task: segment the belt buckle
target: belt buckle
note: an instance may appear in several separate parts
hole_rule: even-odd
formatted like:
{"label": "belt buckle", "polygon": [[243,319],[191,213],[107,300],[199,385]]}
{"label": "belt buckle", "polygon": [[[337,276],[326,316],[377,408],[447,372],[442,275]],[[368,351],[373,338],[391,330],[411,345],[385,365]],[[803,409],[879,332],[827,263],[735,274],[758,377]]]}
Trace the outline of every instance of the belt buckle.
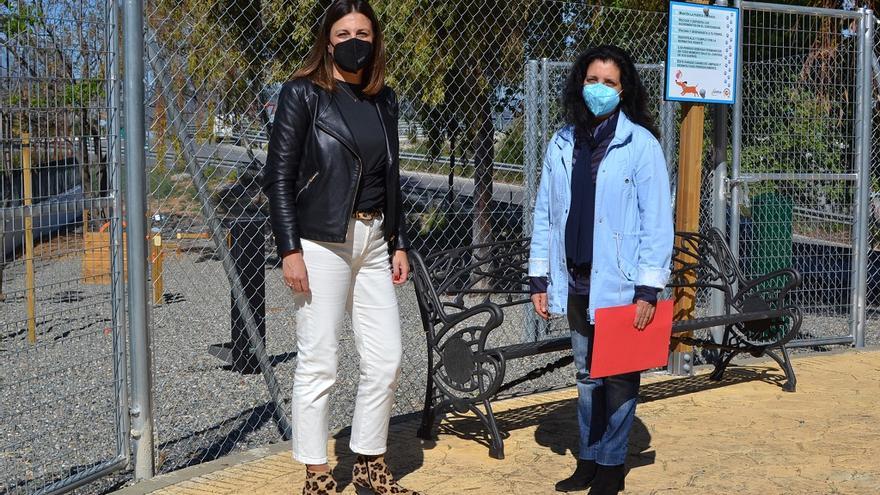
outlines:
{"label": "belt buckle", "polygon": [[366,211],[356,211],[354,216],[357,220],[366,221],[372,221],[378,217],[378,213],[374,212]]}

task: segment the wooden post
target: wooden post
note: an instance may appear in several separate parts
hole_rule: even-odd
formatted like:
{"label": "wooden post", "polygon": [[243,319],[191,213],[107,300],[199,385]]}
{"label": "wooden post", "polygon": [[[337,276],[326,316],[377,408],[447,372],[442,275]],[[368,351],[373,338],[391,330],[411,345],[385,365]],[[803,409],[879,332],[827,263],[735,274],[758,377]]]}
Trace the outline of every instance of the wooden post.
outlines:
{"label": "wooden post", "polygon": [[153,286],[154,304],[161,304],[163,300],[164,288],[163,271],[163,261],[162,238],[160,233],[153,236],[152,249],[152,278]]}
{"label": "wooden post", "polygon": [[[705,106],[697,103],[682,103],[682,120],[680,132],[680,143],[675,212],[675,230],[695,232],[699,231],[699,225],[703,140],[705,117]],[[675,303],[673,316],[675,320],[687,320],[693,317],[696,291],[692,289],[676,289],[674,293]],[[674,351],[684,360],[673,363],[673,372],[692,372],[692,346],[679,344]],[[693,282],[696,278],[695,273],[688,273],[684,276],[688,283]],[[709,4],[709,0],[690,0],[694,3]],[[693,334],[689,332],[680,335],[688,338]]]}
{"label": "wooden post", "polygon": [[83,233],[85,233],[89,232],[89,211],[88,207],[83,209],[82,221]]}
{"label": "wooden post", "polygon": [[21,156],[22,162],[24,216],[25,252],[25,276],[28,341],[32,344],[36,343],[35,314],[35,288],[33,220],[31,211],[32,201],[31,152],[30,146],[29,133],[22,133],[22,152]]}
{"label": "wooden post", "polygon": [[[683,116],[680,134],[680,146],[676,203],[676,231],[684,231],[695,232],[699,231],[700,198],[705,108],[702,104],[686,103],[681,106]],[[695,290],[679,288],[675,292],[675,302],[674,315],[676,320],[691,319],[695,303]],[[692,352],[691,346],[679,345],[675,352]],[[693,282],[696,274],[690,273],[686,275],[687,282]]]}

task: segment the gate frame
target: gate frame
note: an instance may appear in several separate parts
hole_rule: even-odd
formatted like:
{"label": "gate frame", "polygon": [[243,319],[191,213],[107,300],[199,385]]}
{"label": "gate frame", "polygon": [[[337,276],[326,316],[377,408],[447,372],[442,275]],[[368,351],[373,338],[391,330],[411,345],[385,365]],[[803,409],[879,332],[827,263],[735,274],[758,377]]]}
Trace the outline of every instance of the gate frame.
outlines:
{"label": "gate frame", "polygon": [[[732,253],[739,260],[739,248],[741,217],[739,207],[743,202],[741,187],[745,184],[762,180],[781,180],[826,178],[849,179],[855,181],[854,214],[851,248],[852,252],[850,319],[850,336],[794,340],[786,346],[792,348],[844,344],[851,344],[857,347],[865,347],[865,327],[869,225],[869,209],[871,156],[872,110],[871,60],[873,53],[874,20],[873,11],[863,8],[854,11],[786,5],[738,0],[735,5],[742,10],[846,19],[858,21],[858,42],[855,84],[856,94],[855,145],[855,172],[842,174],[755,173],[741,174],[743,99],[741,88],[743,64],[738,65],[737,92],[740,96],[734,106],[732,148],[732,164],[728,181],[730,190],[730,229],[728,237]],[[743,43],[743,22],[740,26],[740,51]]]}
{"label": "gate frame", "polygon": [[107,0],[105,4],[106,31],[105,36],[107,74],[105,78],[106,99],[108,112],[107,161],[109,168],[109,206],[105,198],[102,202],[111,210],[109,235],[110,253],[110,291],[113,365],[112,367],[115,399],[116,453],[114,457],[68,477],[43,486],[35,491],[33,495],[61,495],[131,466],[131,448],[126,340],[127,336],[125,295],[123,227],[121,216],[123,209],[123,195],[121,190],[122,164],[121,131],[122,106],[119,58],[119,42],[121,38],[119,1]]}

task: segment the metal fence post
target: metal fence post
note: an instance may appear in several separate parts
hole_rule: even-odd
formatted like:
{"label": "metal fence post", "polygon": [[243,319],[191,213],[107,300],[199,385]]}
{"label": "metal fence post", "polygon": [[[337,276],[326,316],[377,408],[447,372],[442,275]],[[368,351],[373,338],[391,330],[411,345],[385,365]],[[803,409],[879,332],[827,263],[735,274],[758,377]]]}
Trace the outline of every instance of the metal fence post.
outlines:
{"label": "metal fence post", "polygon": [[[728,106],[723,104],[717,104],[713,110],[713,161],[714,168],[712,194],[712,214],[711,225],[727,235],[727,183],[728,165],[727,161],[728,135],[729,128],[728,123]],[[710,308],[711,314],[722,314],[724,310],[724,295],[719,291],[712,291],[710,301]],[[722,343],[724,329],[721,327],[716,327],[711,330],[715,342]],[[721,6],[728,6],[728,0],[717,0],[715,4]],[[737,95],[739,99],[742,95]]]}
{"label": "metal fence post", "polygon": [[745,22],[745,11],[741,0],[735,0],[734,5],[740,9],[740,23],[738,37],[740,61],[736,68],[736,99],[733,110],[732,148],[730,174],[730,192],[729,245],[734,258],[739,260],[740,252],[740,204],[742,200],[740,185],[740,173],[742,149],[742,133],[743,101],[745,97],[742,90],[742,77],[745,60],[743,34]]}
{"label": "metal fence post", "polygon": [[131,415],[132,421],[131,436],[133,440],[136,481],[151,478],[154,472],[151,361],[151,348],[148,327],[147,301],[146,210],[145,166],[144,63],[144,31],[143,0],[124,0],[124,80],[125,120],[126,200],[129,300],[129,339],[131,366]]}
{"label": "metal fence post", "polygon": [[871,171],[870,154],[872,126],[872,105],[871,101],[872,93],[871,62],[873,54],[873,14],[871,10],[862,8],[859,20],[859,38],[856,89],[857,97],[856,162],[858,179],[856,183],[855,222],[853,235],[852,304],[851,330],[856,348],[865,346],[865,329],[869,224],[869,207],[871,188]]}
{"label": "metal fence post", "polygon": [[667,164],[667,169],[670,174],[674,172],[676,166],[675,161],[675,134],[676,130],[675,119],[675,103],[670,101],[662,100],[660,105],[661,144]]}
{"label": "metal fence post", "polygon": [[538,173],[540,158],[539,146],[537,137],[538,127],[537,121],[539,110],[537,102],[538,94],[538,60],[529,60],[526,65],[525,80],[524,125],[525,129],[524,146],[524,179],[525,185],[523,211],[523,235],[531,235],[533,223],[533,210],[538,184]]}
{"label": "metal fence post", "polygon": [[119,2],[115,0],[110,0],[108,7],[109,31],[107,44],[108,60],[108,109],[109,107],[108,160],[111,168],[109,186],[112,197],[110,220],[111,272],[111,287],[113,293],[111,297],[112,327],[114,331],[113,349],[115,360],[114,368],[118,402],[117,409],[117,447],[119,452],[125,459],[127,464],[131,463],[130,426],[130,417],[128,413],[128,377],[126,353],[126,334],[124,330],[126,322],[125,303],[124,253],[125,249],[122,216],[123,209],[122,179],[122,159],[121,132],[122,105],[119,63],[120,59],[119,46],[121,32]]}
{"label": "metal fence post", "polygon": [[546,58],[541,58],[541,100],[540,117],[541,141],[538,148],[545,146],[550,137],[549,122],[549,116],[550,100],[549,95],[550,91],[549,86],[549,60]]}
{"label": "metal fence post", "polygon": [[[543,142],[539,142],[539,121],[545,113],[538,104],[539,94],[539,64],[537,60],[527,60],[525,76],[524,129],[524,174],[525,186],[523,207],[523,236],[531,236],[533,226],[534,206],[537,194],[539,171],[542,155],[541,151]],[[543,330],[546,326],[530,307],[525,306],[523,316],[526,340],[536,340],[540,338]],[[543,65],[546,70],[546,58]],[[547,71],[541,71],[542,75]]]}

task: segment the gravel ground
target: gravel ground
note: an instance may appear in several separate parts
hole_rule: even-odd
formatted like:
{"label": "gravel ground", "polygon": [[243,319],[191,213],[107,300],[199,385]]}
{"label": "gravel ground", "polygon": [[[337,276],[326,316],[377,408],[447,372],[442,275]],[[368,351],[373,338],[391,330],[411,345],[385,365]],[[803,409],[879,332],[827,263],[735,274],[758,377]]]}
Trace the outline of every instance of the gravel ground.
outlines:
{"label": "gravel ground", "polygon": [[[8,300],[0,304],[0,360],[4,371],[0,376],[0,493],[27,493],[64,473],[73,472],[114,457],[116,450],[116,416],[109,286],[79,284],[80,258],[72,257],[38,266],[37,285],[38,345],[28,345],[24,329],[23,266],[13,265],[6,270]],[[165,472],[281,440],[269,406],[271,400],[261,375],[244,375],[224,369],[223,363],[207,353],[207,346],[229,340],[229,289],[220,262],[196,248],[177,255],[170,250],[165,259],[165,303],[151,308],[154,373],[154,410],[159,471]],[[295,360],[295,326],[291,300],[277,269],[267,269],[266,297],[267,350],[276,362],[274,368],[282,393],[283,407],[288,410]],[[426,363],[424,335],[411,283],[398,289],[404,338],[405,360],[394,414],[419,411],[423,400]],[[358,373],[350,326],[346,321],[340,348],[338,385],[331,397],[331,428],[340,429],[350,422]],[[805,317],[803,333],[812,337],[848,335],[848,315],[825,312]],[[517,393],[572,384],[570,366],[512,390]],[[507,373],[512,379],[558,358],[559,354],[515,361]],[[509,317],[497,334],[498,342],[516,342],[522,335],[519,317]],[[121,473],[81,489],[77,493],[100,493],[126,482],[129,474]],[[880,344],[880,318],[872,312],[868,327],[868,345]]]}

